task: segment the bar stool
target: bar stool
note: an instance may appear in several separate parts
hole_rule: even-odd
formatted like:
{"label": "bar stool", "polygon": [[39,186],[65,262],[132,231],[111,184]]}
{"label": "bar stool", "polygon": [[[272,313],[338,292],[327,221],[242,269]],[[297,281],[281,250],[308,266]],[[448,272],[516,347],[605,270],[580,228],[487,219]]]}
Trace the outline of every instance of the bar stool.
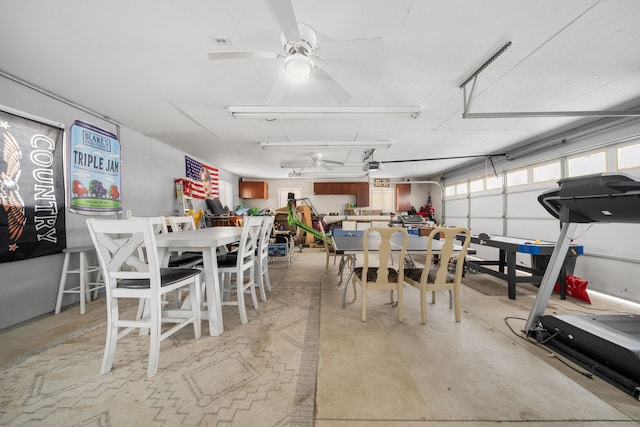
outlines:
{"label": "bar stool", "polygon": [[[104,281],[101,281],[102,275],[100,266],[96,265],[87,265],[87,254],[96,250],[93,246],[83,246],[81,247],[65,248],[62,252],[65,254],[55,310],[55,314],[60,313],[64,293],[80,294],[80,314],[85,314],[85,300],[90,303],[91,299],[90,292],[94,291],[94,298],[97,298],[99,288],[104,288]],[[72,288],[66,289],[67,274],[79,274],[79,285]],[[77,269],[69,270],[70,257],[75,254],[79,254],[79,265]],[[96,282],[89,282],[90,274],[96,272]]]}

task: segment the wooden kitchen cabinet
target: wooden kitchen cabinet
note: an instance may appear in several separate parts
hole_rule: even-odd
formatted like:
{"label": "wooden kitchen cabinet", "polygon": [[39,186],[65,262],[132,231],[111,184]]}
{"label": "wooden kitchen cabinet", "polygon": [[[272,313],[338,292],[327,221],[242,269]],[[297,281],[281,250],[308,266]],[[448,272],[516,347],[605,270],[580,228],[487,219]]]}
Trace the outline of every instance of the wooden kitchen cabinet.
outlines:
{"label": "wooden kitchen cabinet", "polygon": [[407,211],[411,209],[411,184],[396,184],[396,211]]}
{"label": "wooden kitchen cabinet", "polygon": [[357,182],[356,197],[356,204],[359,208],[368,207],[370,204],[370,187],[368,182]]}
{"label": "wooden kitchen cabinet", "polygon": [[261,181],[239,181],[239,197],[243,199],[268,199],[268,183]]}
{"label": "wooden kitchen cabinet", "polygon": [[357,185],[360,183],[354,182],[343,182],[342,185],[342,193],[340,194],[345,194],[352,195],[350,194],[356,195],[357,193]]}
{"label": "wooden kitchen cabinet", "polygon": [[343,194],[343,183],[339,182],[314,182],[314,193],[317,195],[334,195]]}
{"label": "wooden kitchen cabinet", "polygon": [[370,203],[369,190],[369,182],[314,182],[314,194],[319,195],[356,195],[356,205],[359,207],[368,207]]}

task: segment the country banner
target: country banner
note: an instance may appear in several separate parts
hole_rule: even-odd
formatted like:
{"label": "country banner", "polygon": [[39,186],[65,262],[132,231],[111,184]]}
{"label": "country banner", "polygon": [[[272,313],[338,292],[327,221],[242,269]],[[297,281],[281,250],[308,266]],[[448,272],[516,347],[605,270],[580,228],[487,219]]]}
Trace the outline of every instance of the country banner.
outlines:
{"label": "country banner", "polygon": [[185,156],[185,164],[186,178],[191,182],[191,194],[193,198],[202,199],[215,199],[219,197],[218,169],[199,162],[189,156]]}
{"label": "country banner", "polygon": [[0,110],[0,225],[0,262],[18,261],[62,252],[66,246],[64,173],[63,160],[63,129],[58,127]]}

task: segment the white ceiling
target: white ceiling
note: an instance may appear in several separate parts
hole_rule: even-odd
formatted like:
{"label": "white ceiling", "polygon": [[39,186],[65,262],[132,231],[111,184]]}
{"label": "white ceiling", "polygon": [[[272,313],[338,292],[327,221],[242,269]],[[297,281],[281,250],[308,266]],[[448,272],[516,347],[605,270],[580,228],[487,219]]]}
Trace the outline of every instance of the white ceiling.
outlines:
{"label": "white ceiling", "polygon": [[[463,95],[460,84],[509,40],[513,44],[479,75],[470,112],[559,111],[601,111],[635,107],[640,101],[640,0],[548,0],[526,1],[502,0],[292,0],[296,18],[317,30],[319,46],[334,41],[381,37],[384,49],[372,57],[359,58],[358,51],[320,61],[319,65],[351,94],[346,106],[420,106],[423,114],[417,119],[348,119],[284,120],[233,119],[227,112],[228,105],[264,105],[283,70],[281,59],[208,60],[207,52],[244,50],[281,51],[280,24],[267,0],[109,0],[5,0],[0,18],[0,71],[107,116],[118,122],[245,178],[284,178],[293,170],[279,167],[282,162],[307,162],[313,152],[322,151],[323,159],[350,163],[362,161],[363,149],[301,149],[261,150],[259,141],[393,140],[392,148],[375,150],[374,160],[387,161],[500,153],[554,131],[586,120],[574,117],[463,119]],[[394,178],[427,178],[468,161],[463,159],[386,164],[376,176]],[[288,105],[337,105],[336,100],[317,83],[310,86],[291,88],[279,102]],[[362,166],[335,166],[333,172],[360,171]],[[233,45],[218,46],[214,37],[227,36]]]}

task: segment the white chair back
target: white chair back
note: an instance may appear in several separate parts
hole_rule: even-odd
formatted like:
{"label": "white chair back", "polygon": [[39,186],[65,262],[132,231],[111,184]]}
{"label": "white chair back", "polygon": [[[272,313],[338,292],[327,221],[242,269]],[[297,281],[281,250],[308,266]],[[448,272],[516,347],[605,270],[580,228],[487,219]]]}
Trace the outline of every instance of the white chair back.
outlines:
{"label": "white chair back", "polygon": [[268,272],[269,250],[270,237],[273,227],[275,216],[263,216],[262,228],[261,229],[257,244],[256,267],[256,275],[262,301],[266,301],[266,295],[265,288],[271,293],[271,286]]}
{"label": "white chair back", "polygon": [[177,232],[195,230],[196,228],[194,218],[191,216],[170,216],[169,219],[171,227],[172,232]]}
{"label": "white chair back", "polygon": [[[223,297],[222,305],[238,305],[240,317],[242,325],[248,322],[244,300],[244,295],[245,291],[249,291],[251,295],[255,309],[259,309],[255,288],[256,271],[255,264],[257,242],[260,234],[263,218],[259,216],[248,216],[243,219],[242,231],[237,252],[233,252],[228,254],[218,256],[218,271],[223,275],[221,282],[223,285],[222,293]],[[231,301],[224,297],[232,292],[231,285],[231,275],[235,275],[236,279],[236,301]]]}
{"label": "white chair back", "polygon": [[[161,269],[155,238],[158,224],[165,221],[163,217],[156,218],[140,218],[125,220],[100,220],[92,217],[86,221],[96,250],[106,287],[107,317],[107,337],[101,373],[105,374],[110,371],[113,363],[117,341],[137,329],[149,329],[150,335],[148,376],[154,376],[158,368],[160,342],[166,338],[189,324],[193,324],[195,337],[200,338],[200,271],[195,269]],[[161,297],[165,294],[186,286],[189,286],[190,306],[176,318],[162,318]],[[118,298],[137,298],[148,303],[148,316],[140,316],[140,310],[134,320],[120,319]],[[175,325],[163,332],[160,325],[164,320]]]}

